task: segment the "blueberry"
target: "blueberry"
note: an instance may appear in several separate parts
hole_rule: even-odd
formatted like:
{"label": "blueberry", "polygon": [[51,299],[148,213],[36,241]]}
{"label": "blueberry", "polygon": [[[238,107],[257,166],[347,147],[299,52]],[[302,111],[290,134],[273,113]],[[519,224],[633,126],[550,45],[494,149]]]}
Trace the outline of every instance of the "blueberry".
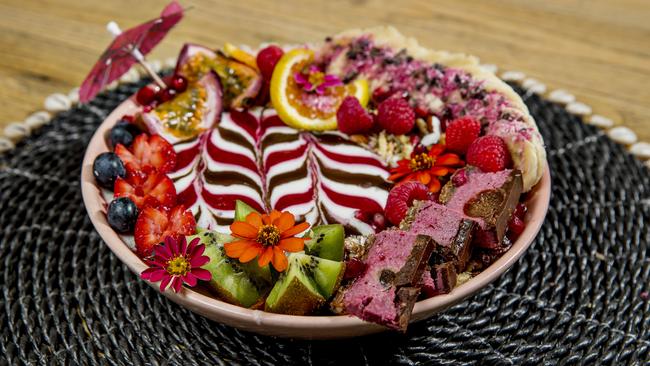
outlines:
{"label": "blueberry", "polygon": [[111,129],[110,134],[110,138],[109,136],[111,146],[114,147],[118,145],[116,144],[121,144],[128,147],[133,143],[134,137],[125,127],[120,126],[116,126]]}
{"label": "blueberry", "polygon": [[122,177],[123,179],[126,175],[126,170],[124,164],[116,154],[111,152],[106,152],[97,156],[93,164],[93,175],[100,186],[112,190],[117,177]]}
{"label": "blueberry", "polygon": [[122,127],[127,129],[134,137],[142,133],[142,131],[133,123],[127,120],[122,119],[116,123],[115,127]]}
{"label": "blueberry", "polygon": [[121,197],[113,200],[109,205],[107,215],[109,225],[118,232],[123,233],[127,233],[133,231],[138,214],[138,209],[134,202],[127,197]]}

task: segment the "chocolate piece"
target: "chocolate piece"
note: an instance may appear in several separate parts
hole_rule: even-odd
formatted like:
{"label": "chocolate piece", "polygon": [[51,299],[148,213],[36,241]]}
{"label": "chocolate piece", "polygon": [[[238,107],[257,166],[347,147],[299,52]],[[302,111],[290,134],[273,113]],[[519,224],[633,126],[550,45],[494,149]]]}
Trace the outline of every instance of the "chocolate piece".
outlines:
{"label": "chocolate piece", "polygon": [[364,260],[366,267],[365,273],[359,277],[353,282],[338,292],[331,304],[332,310],[338,313],[345,312],[365,320],[377,323],[396,330],[405,331],[414,305],[420,290],[418,285],[434,247],[433,241],[428,236],[397,230],[387,230],[370,237],[368,243],[369,247]]}
{"label": "chocolate piece", "polygon": [[466,215],[479,220],[481,228],[495,232],[498,243],[502,242],[508,227],[508,223],[519,200],[523,188],[522,173],[517,170],[507,170],[491,173],[485,173],[473,167],[463,169],[467,178],[467,182],[457,187],[453,183],[453,178],[442,188],[439,201],[450,208],[462,212]]}
{"label": "chocolate piece", "polygon": [[456,286],[457,280],[457,273],[455,264],[451,262],[447,262],[436,265],[431,269],[424,272],[420,282],[422,294],[427,298],[442,294],[449,293]]}
{"label": "chocolate piece", "polygon": [[434,263],[453,262],[459,272],[463,271],[471,252],[472,234],[475,226],[475,222],[459,212],[452,210],[445,206],[432,202],[429,201],[425,202],[417,202],[408,214],[406,219],[402,222],[401,227],[414,233],[430,236],[436,244],[432,258]]}

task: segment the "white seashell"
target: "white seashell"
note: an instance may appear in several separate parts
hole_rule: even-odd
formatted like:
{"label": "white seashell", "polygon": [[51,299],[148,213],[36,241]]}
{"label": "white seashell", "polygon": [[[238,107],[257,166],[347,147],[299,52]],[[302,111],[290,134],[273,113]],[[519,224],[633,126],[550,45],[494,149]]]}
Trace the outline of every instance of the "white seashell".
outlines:
{"label": "white seashell", "polygon": [[614,141],[622,144],[629,145],[633,144],[637,141],[637,137],[635,133],[630,129],[624,126],[619,126],[611,129],[607,132],[608,136]]}
{"label": "white seashell", "polygon": [[150,60],[152,61],[148,61],[149,66],[151,67],[154,72],[159,73],[162,69],[162,62],[159,60]]}
{"label": "white seashell", "polygon": [[575,101],[575,96],[562,89],[557,89],[548,94],[548,98],[550,101],[562,104],[567,104],[571,103]]}
{"label": "white seashell", "polygon": [[498,68],[496,65],[492,64],[483,64],[479,66],[484,70],[484,71],[495,74],[498,70]]}
{"label": "white seashell", "polygon": [[573,114],[580,115],[587,115],[592,113],[592,108],[587,105],[583,103],[579,102],[571,102],[566,106],[566,110]]}
{"label": "white seashell", "polygon": [[248,45],[244,44],[242,44],[238,46],[238,48],[245,52],[249,53],[250,54],[255,55],[256,52],[253,49],[253,48]]}
{"label": "white seashell", "polygon": [[39,128],[46,124],[51,120],[51,116],[48,112],[44,111],[39,111],[32,114],[25,119],[24,123],[32,130],[38,129]]}
{"label": "white seashell", "polygon": [[9,139],[15,142],[19,141],[26,137],[30,134],[30,129],[27,125],[20,122],[12,122],[5,127],[3,131],[5,136]]}
{"label": "white seashell", "polygon": [[522,72],[518,71],[506,71],[501,74],[501,78],[505,81],[520,81],[524,79],[526,75]]}
{"label": "white seashell", "polygon": [[546,85],[542,83],[539,83],[537,84],[532,85],[526,89],[532,93],[540,95],[546,92]]}
{"label": "white seashell", "polygon": [[44,106],[47,111],[52,112],[59,112],[67,110],[71,108],[72,104],[70,100],[66,95],[59,93],[54,93],[46,98],[44,102]]}
{"label": "white seashell", "polygon": [[15,144],[8,138],[0,136],[0,153],[2,153],[12,149],[15,147]]}
{"label": "white seashell", "polygon": [[610,119],[601,115],[593,114],[587,122],[591,125],[602,128],[611,128],[614,124],[613,120]]}
{"label": "white seashell", "polygon": [[112,90],[116,89],[119,85],[119,83],[117,79],[106,86],[107,91],[108,90]]}
{"label": "white seashell", "polygon": [[72,104],[75,104],[79,102],[79,92],[80,88],[79,87],[75,87],[69,91],[67,96]]}
{"label": "white seashell", "polygon": [[167,68],[175,68],[175,67],[177,63],[177,58],[173,57],[170,57],[166,59],[165,58],[164,65]]}
{"label": "white seashell", "polygon": [[436,143],[440,140],[441,135],[440,120],[436,117],[432,115],[431,121],[432,132],[422,137],[421,142],[424,146],[430,146]]}
{"label": "white seashell", "polygon": [[650,143],[646,142],[637,142],[631,146],[629,150],[632,154],[641,159],[650,159]]}
{"label": "white seashell", "polygon": [[130,83],[137,82],[140,78],[140,76],[138,72],[135,68],[131,68],[130,70],[120,77],[120,81],[124,83]]}

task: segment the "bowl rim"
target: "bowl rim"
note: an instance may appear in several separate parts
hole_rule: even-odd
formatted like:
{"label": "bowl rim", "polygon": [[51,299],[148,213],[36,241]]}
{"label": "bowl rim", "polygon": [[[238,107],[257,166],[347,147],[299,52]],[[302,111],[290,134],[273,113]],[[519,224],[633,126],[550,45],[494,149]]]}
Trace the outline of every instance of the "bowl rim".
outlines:
{"label": "bowl rim", "polygon": [[[301,316],[278,314],[250,309],[231,304],[201,293],[185,286],[179,294],[167,289],[163,294],[175,302],[211,319],[233,326],[268,334],[293,336],[291,329],[299,329],[303,332],[296,337],[304,337],[306,331],[312,330],[316,327],[323,330],[355,329],[364,334],[381,331],[386,328],[366,322],[356,317],[348,315],[314,316]],[[541,181],[528,193],[529,210],[526,215],[526,228],[508,251],[486,269],[449,293],[418,301],[413,309],[411,322],[429,318],[433,314],[457,303],[488,285],[513,265],[533,242],[543,223],[549,204],[551,192],[551,180],[547,162]],[[134,273],[138,275],[147,268],[144,262],[135,254],[109,225],[105,214],[107,205],[100,189],[96,184],[92,172],[92,163],[98,154],[109,150],[104,137],[105,133],[124,115],[132,114],[137,108],[133,95],[112,111],[96,130],[88,145],[83,159],[81,173],[81,188],[84,205],[93,225],[102,239],[115,255]],[[314,334],[312,338],[339,338],[328,334]],[[278,327],[283,332],[274,332],[272,327]],[[156,284],[144,281],[154,288],[159,288]],[[270,328],[260,331],[260,327]]]}

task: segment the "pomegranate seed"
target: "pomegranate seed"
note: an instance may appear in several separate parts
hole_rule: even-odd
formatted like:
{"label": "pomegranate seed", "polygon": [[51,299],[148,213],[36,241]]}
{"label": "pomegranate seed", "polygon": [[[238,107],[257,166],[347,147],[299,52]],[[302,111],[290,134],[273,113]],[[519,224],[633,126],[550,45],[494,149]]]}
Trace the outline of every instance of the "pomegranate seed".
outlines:
{"label": "pomegranate seed", "polygon": [[370,213],[366,211],[358,210],[355,213],[355,218],[363,222],[368,223],[370,220]]}
{"label": "pomegranate seed", "polygon": [[416,144],[418,145],[415,145],[411,154],[412,157],[415,156],[419,155],[423,153],[428,153],[428,151],[427,147],[421,144]]}
{"label": "pomegranate seed", "polygon": [[527,211],[527,208],[525,204],[523,203],[518,203],[514,212],[514,216],[515,216],[523,220]]}
{"label": "pomegranate seed", "polygon": [[459,170],[451,177],[452,183],[455,187],[459,187],[467,183],[468,178],[467,177],[466,171],[464,169],[460,169],[462,170]]}
{"label": "pomegranate seed", "polygon": [[372,221],[372,225],[376,232],[382,231],[386,226],[386,220],[385,216],[381,213],[378,212],[373,215]]}
{"label": "pomegranate seed", "polygon": [[181,93],[185,91],[187,88],[187,80],[184,76],[176,75],[178,76],[174,76],[171,82],[171,88],[175,90],[177,93]]}
{"label": "pomegranate seed", "polygon": [[510,239],[515,239],[523,232],[525,228],[525,224],[523,220],[516,216],[513,216],[510,221],[508,226],[509,230],[509,231],[514,237]]}
{"label": "pomegranate seed", "polygon": [[152,111],[154,107],[151,105],[145,105],[143,108],[143,112],[148,113]]}
{"label": "pomegranate seed", "polygon": [[377,103],[379,103],[386,99],[394,93],[388,88],[386,87],[380,87],[376,89],[375,89],[372,94],[372,100],[376,102]]}
{"label": "pomegranate seed", "polygon": [[144,106],[149,105],[155,100],[160,88],[156,86],[153,87],[149,86],[145,86],[138,91],[136,95],[136,100],[139,104]]}
{"label": "pomegranate seed", "polygon": [[135,120],[134,116],[132,115],[123,115],[121,119],[130,123],[133,123]]}
{"label": "pomegranate seed", "polygon": [[414,110],[417,116],[422,118],[426,119],[430,114],[429,110],[425,107],[419,105],[415,107]]}
{"label": "pomegranate seed", "polygon": [[176,94],[176,90],[169,88],[167,88],[158,94],[157,97],[159,103],[163,103],[173,99]]}
{"label": "pomegranate seed", "polygon": [[344,275],[344,279],[352,279],[356,278],[360,276],[364,273],[366,268],[366,264],[360,260],[355,258],[353,258],[346,262],[346,267]]}

